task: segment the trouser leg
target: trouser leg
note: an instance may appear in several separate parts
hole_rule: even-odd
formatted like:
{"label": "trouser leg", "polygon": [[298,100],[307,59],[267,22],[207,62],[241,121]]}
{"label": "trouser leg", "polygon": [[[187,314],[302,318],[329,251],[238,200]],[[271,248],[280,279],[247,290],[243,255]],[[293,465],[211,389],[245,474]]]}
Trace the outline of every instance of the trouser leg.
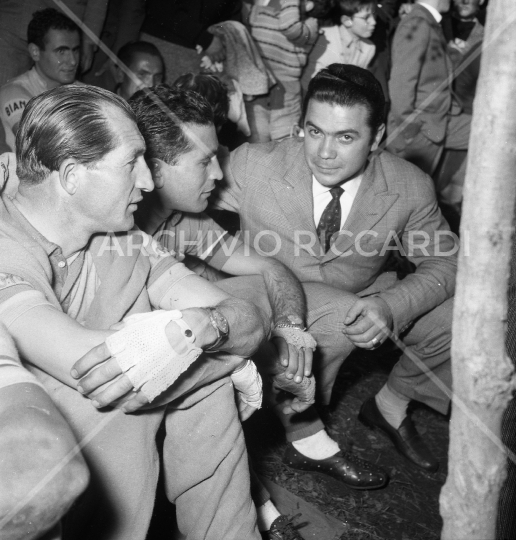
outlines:
{"label": "trouser leg", "polygon": [[400,359],[391,372],[387,383],[390,389],[402,396],[422,402],[445,415],[448,410],[450,399],[443,387],[448,389],[451,394],[451,367],[450,362],[451,328],[453,305],[453,297],[418,319],[401,337],[406,349]]}
{"label": "trouser leg", "polygon": [[[450,150],[460,150],[467,151],[469,143],[472,116],[467,114],[462,114],[455,116],[451,116],[448,123],[445,144],[445,149]],[[467,155],[463,160],[460,166],[451,176],[448,184],[441,192],[441,199],[446,203],[452,205],[461,203],[466,172]]]}
{"label": "trouser leg", "polygon": [[204,389],[204,397],[193,404],[187,401],[181,404],[181,409],[168,408],[166,416],[166,435],[163,455],[166,493],[170,501],[176,504],[178,527],[186,540],[260,540],[256,522],[256,511],[251,499],[248,457],[234,398],[234,388],[227,378]]}
{"label": "trouser leg", "polygon": [[[333,386],[340,367],[349,354],[356,348],[342,332],[344,319],[349,309],[357,300],[357,295],[320,283],[302,283],[307,302],[307,323],[308,329],[317,342],[317,349],[314,355],[313,371],[316,379],[318,401],[323,404],[329,403]],[[310,436],[325,428],[314,407],[311,407],[302,413],[287,415],[279,412],[278,416],[285,428],[287,440],[291,442]]]}

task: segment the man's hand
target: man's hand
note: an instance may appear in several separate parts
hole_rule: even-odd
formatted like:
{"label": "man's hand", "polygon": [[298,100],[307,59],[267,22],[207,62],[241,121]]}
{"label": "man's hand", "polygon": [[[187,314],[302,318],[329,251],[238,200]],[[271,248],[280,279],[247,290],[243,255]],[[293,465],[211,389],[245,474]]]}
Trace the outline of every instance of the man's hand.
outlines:
{"label": "man's hand", "polygon": [[134,392],[132,383],[122,371],[116,359],[111,354],[106,344],[102,343],[92,349],[74,364],[71,374],[78,382],[78,391],[92,400],[92,404],[97,408],[102,408],[108,406],[115,406],[127,413],[134,412],[149,403],[146,397],[140,392]]}
{"label": "man's hand", "polygon": [[344,327],[343,332],[356,347],[367,349],[374,349],[384,342],[387,336],[384,329],[392,329],[393,319],[391,311],[386,302],[381,298],[376,296],[359,299],[350,309],[344,321]]}
{"label": "man's hand", "polygon": [[226,56],[225,49],[222,41],[216,36],[214,36],[212,41],[208,48],[204,52],[205,55],[208,56],[213,63],[219,62],[223,62]]}
{"label": "man's hand", "polygon": [[[116,404],[126,412],[131,412],[150,402],[170,386],[189,365],[196,360],[203,349],[194,346],[195,337],[191,329],[183,319],[181,311],[158,311],[132,315],[112,327],[117,332],[107,338],[106,342],[94,348],[85,355],[73,366],[71,376],[79,380],[78,390],[90,398],[95,407],[103,407]],[[149,341],[146,346],[142,344],[142,336],[144,341],[148,337]],[[194,312],[195,317],[200,310],[189,310]],[[208,317],[202,312],[204,319]]]}
{"label": "man's hand", "polygon": [[313,350],[310,348],[298,349],[293,345],[287,343],[284,338],[276,337],[271,340],[278,354],[282,366],[286,367],[285,373],[286,379],[294,379],[295,382],[300,383],[305,375],[308,377],[312,374]]}

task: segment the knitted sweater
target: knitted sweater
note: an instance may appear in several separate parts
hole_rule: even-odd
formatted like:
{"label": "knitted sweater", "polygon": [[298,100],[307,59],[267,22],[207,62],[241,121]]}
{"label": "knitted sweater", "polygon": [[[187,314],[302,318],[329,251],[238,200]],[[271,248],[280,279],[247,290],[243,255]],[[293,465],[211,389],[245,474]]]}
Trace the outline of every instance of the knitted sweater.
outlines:
{"label": "knitted sweater", "polygon": [[264,60],[270,67],[279,80],[299,80],[309,52],[318,37],[317,25],[309,22],[300,20],[299,0],[271,0],[268,6],[251,6],[247,14],[244,10],[244,19],[247,24]]}

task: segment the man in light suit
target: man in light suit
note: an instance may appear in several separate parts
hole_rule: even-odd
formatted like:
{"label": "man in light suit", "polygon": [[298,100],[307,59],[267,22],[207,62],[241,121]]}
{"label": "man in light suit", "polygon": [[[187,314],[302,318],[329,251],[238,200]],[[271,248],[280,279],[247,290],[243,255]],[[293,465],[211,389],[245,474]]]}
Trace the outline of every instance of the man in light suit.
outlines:
{"label": "man in light suit", "polygon": [[397,155],[412,162],[429,174],[433,174],[439,162],[443,149],[467,150],[470,130],[471,115],[463,113],[460,104],[453,99],[451,85],[453,77],[452,62],[447,52],[447,45],[440,23],[442,15],[450,9],[450,0],[417,0],[416,4],[409,14],[402,19],[395,33],[392,48],[392,67],[389,85],[389,91],[391,102],[387,130],[389,136],[387,149]]}
{"label": "man in light suit", "polygon": [[[359,418],[369,425],[381,428],[406,458],[426,470],[437,470],[438,463],[418,434],[406,410],[409,400],[418,400],[445,414],[450,400],[432,374],[449,387],[452,298],[454,292],[457,248],[437,205],[432,180],[415,166],[386,152],[373,156],[384,133],[383,113],[385,100],[380,85],[371,73],[355,66],[334,64],[318,73],[310,83],[303,107],[305,138],[258,145],[244,145],[233,152],[224,167],[226,185],[221,193],[219,206],[239,212],[243,229],[256,250],[275,257],[292,270],[303,284],[308,306],[307,326],[318,344],[314,370],[321,399],[328,404],[337,373],[344,360],[355,348],[374,349],[387,339],[388,330],[399,336],[407,347],[380,392],[362,405]],[[384,269],[394,243],[415,264],[416,271],[400,281]],[[303,424],[294,417],[290,420],[304,427],[303,435],[317,439],[321,424],[314,411]],[[312,458],[317,444],[299,447],[291,433],[290,441],[297,453]],[[285,462],[300,469],[300,460],[291,460],[292,450],[289,446]]]}

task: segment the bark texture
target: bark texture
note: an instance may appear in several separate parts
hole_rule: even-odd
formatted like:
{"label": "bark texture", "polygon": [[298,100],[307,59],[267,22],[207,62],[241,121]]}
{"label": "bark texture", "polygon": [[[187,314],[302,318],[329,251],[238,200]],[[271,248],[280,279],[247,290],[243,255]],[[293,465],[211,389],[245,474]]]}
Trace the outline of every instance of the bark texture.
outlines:
{"label": "bark texture", "polygon": [[500,488],[505,477],[506,458],[500,440],[501,417],[510,397],[513,384],[512,365],[505,352],[504,340],[507,308],[507,291],[514,202],[516,191],[516,3],[512,0],[494,0],[489,4],[480,75],[474,106],[474,113],[469,150],[461,229],[461,244],[453,323],[452,364],[455,396],[450,425],[449,473],[440,497],[440,509],[444,522],[442,540],[491,540],[495,538],[496,513]]}

